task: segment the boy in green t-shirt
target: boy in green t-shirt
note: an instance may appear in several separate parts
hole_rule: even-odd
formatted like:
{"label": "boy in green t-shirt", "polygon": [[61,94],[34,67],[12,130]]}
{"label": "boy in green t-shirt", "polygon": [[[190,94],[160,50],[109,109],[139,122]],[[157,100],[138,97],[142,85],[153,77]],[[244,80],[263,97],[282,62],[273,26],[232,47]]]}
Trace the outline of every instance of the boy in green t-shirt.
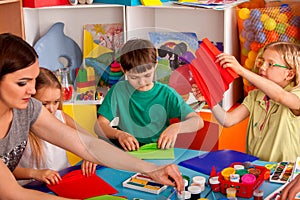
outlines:
{"label": "boy in green t-shirt", "polygon": [[[158,144],[158,148],[165,149],[173,147],[177,138],[177,134],[197,131],[203,127],[204,123],[200,116],[192,110],[175,90],[166,85],[154,81],[155,70],[157,65],[157,50],[150,41],[141,39],[134,39],[127,42],[121,50],[121,55],[120,60],[122,69],[128,80],[120,81],[110,89],[98,111],[99,116],[95,128],[97,134],[108,138],[117,140],[123,149],[127,151],[138,150],[140,145],[155,142]],[[117,117],[119,118],[118,129],[115,129],[110,126],[110,122]],[[169,123],[171,118],[178,118],[180,122],[171,124]]]}

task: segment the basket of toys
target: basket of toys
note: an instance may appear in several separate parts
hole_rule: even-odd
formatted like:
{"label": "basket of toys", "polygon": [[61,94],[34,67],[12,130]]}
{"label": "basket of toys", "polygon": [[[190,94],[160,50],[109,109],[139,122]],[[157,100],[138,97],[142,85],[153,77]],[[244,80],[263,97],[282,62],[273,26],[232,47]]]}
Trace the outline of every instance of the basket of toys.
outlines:
{"label": "basket of toys", "polygon": [[219,177],[220,187],[221,193],[229,195],[228,192],[228,188],[235,190],[235,196],[241,197],[244,198],[251,198],[254,190],[258,189],[265,179],[265,175],[268,170],[266,167],[249,164],[241,163],[232,163],[229,167],[225,168],[220,172],[219,173]]}
{"label": "basket of toys", "polygon": [[[293,3],[290,1],[291,3],[286,3],[265,5],[265,7],[261,8],[257,8],[237,7],[237,15],[239,35],[240,47],[240,60],[242,65],[246,68],[253,71],[254,67],[255,60],[261,48],[270,43],[279,41],[286,42],[300,43],[300,3]],[[244,80],[244,90],[246,94],[252,89],[254,88],[250,83]]]}

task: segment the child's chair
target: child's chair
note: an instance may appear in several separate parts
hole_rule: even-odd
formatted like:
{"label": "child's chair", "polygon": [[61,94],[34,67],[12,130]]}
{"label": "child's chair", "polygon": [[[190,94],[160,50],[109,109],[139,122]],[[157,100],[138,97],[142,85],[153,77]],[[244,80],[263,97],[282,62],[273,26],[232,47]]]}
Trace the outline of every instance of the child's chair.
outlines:
{"label": "child's chair", "polygon": [[[63,107],[63,111],[74,119],[80,126],[84,128],[92,134],[96,135],[94,131],[94,126],[97,120],[97,109],[96,105],[86,104],[64,104]],[[67,152],[69,160],[71,165],[77,164],[81,159],[81,158],[74,154],[70,152]]]}

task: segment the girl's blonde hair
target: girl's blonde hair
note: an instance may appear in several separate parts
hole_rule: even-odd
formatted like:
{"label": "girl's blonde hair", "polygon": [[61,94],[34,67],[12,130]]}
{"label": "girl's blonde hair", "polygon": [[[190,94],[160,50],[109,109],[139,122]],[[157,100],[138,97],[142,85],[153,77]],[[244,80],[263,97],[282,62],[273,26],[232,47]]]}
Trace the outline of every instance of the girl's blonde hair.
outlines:
{"label": "girl's blonde hair", "polygon": [[[36,88],[36,93],[34,97],[43,89],[46,88],[56,88],[60,90],[62,94],[62,87],[59,81],[53,72],[45,68],[40,67],[40,73],[36,79],[36,83],[35,90]],[[32,153],[31,160],[31,162],[35,162],[38,169],[45,160],[45,157],[43,149],[43,147],[41,139],[31,132],[29,132],[29,135],[28,140],[30,144]],[[61,94],[60,103],[58,109],[62,109],[63,95],[62,96]]]}
{"label": "girl's blonde hair", "polygon": [[295,43],[287,42],[275,42],[266,45],[263,50],[264,52],[266,49],[270,49],[273,50],[277,52],[281,55],[286,64],[289,68],[289,69],[294,70],[295,74],[295,76],[292,81],[296,87],[299,83],[299,76],[300,56],[300,45]]}

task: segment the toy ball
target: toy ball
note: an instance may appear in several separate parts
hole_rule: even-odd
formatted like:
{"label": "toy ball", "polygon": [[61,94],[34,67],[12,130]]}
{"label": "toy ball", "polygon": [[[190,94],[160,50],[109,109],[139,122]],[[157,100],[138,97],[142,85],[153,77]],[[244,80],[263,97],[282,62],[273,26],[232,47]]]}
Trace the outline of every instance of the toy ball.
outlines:
{"label": "toy ball", "polygon": [[298,36],[298,28],[295,26],[288,26],[286,29],[286,33],[288,36],[297,38]]}
{"label": "toy ball", "polygon": [[279,15],[280,13],[280,9],[276,7],[274,7],[271,9],[270,16],[275,17]]}
{"label": "toy ball", "polygon": [[240,9],[240,10],[238,14],[239,18],[243,20],[244,20],[250,17],[250,10],[247,8],[244,8]]}
{"label": "toy ball", "polygon": [[240,34],[239,37],[240,42],[243,42],[241,43],[245,42],[246,39],[241,35],[243,34]]}
{"label": "toy ball", "polygon": [[267,38],[269,42],[274,42],[278,40],[279,36],[277,32],[275,31],[271,31],[267,33]]}
{"label": "toy ball", "polygon": [[250,19],[245,19],[247,20],[244,20],[243,24],[244,30],[249,31],[247,30],[251,30],[252,26],[252,23]]}
{"label": "toy ball", "polygon": [[265,22],[266,20],[266,19],[270,18],[269,15],[265,14],[262,14],[260,18],[261,23],[262,22]]}
{"label": "toy ball", "polygon": [[265,43],[266,41],[266,34],[263,32],[257,32],[257,34],[255,36],[255,41],[257,41],[259,43]]}
{"label": "toy ball", "polygon": [[282,4],[280,7],[280,12],[282,13],[286,12],[290,12],[291,10],[291,9],[288,4]]}
{"label": "toy ball", "polygon": [[242,55],[247,56],[249,52],[250,51],[245,48],[241,48],[243,49],[241,51]]}
{"label": "toy ball", "polygon": [[248,33],[244,30],[242,30],[241,35],[242,37],[246,38],[247,34]]}
{"label": "toy ball", "polygon": [[277,24],[275,20],[273,18],[269,18],[265,20],[264,23],[264,28],[267,30],[271,31],[275,29]]}
{"label": "toy ball", "polygon": [[286,14],[282,13],[280,13],[276,18],[278,22],[287,23],[288,21],[288,16]]}
{"label": "toy ball", "polygon": [[279,40],[285,42],[289,42],[290,39],[289,36],[285,35],[287,34],[282,34],[281,36],[280,34]]}
{"label": "toy ball", "polygon": [[254,42],[252,42],[250,46],[251,50],[255,52],[258,52],[261,48],[263,45],[262,43]]}
{"label": "toy ball", "polygon": [[255,31],[259,31],[263,30],[264,26],[262,22],[260,21],[256,21],[254,25],[254,27]]}
{"label": "toy ball", "polygon": [[300,28],[300,16],[295,16],[291,19],[290,24],[299,28]]}
{"label": "toy ball", "polygon": [[257,9],[252,9],[250,13],[250,17],[251,21],[258,21],[260,19],[261,15],[261,11]]}
{"label": "toy ball", "polygon": [[245,44],[243,45],[246,50],[247,48],[248,52],[251,48],[250,49],[251,42],[247,40],[243,43]]}
{"label": "toy ball", "polygon": [[289,41],[292,43],[296,43],[296,39],[292,37],[290,37]]}
{"label": "toy ball", "polygon": [[257,52],[256,52],[252,50],[248,53],[248,58],[251,60],[255,60],[257,56]]}
{"label": "toy ball", "polygon": [[254,60],[252,60],[248,58],[247,60],[246,58],[245,65],[246,68],[251,70],[253,68],[254,64]]}
{"label": "toy ball", "polygon": [[254,41],[255,37],[255,33],[252,31],[248,31],[246,34],[246,40],[250,41]]}
{"label": "toy ball", "polygon": [[276,25],[275,32],[276,30],[278,34],[282,34],[285,33],[286,29],[286,25],[283,23],[279,23]]}

